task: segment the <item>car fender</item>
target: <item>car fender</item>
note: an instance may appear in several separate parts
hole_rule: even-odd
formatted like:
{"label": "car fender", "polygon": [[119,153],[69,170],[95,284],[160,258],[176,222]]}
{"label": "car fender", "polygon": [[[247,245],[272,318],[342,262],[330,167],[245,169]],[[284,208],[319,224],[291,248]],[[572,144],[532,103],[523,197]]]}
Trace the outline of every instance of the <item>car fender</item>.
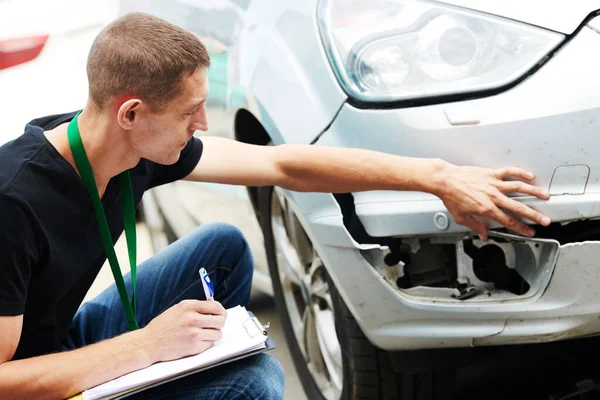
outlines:
{"label": "car fender", "polygon": [[283,2],[251,1],[243,18],[243,26],[232,48],[230,64],[230,90],[229,109],[247,108],[261,123],[275,144],[288,143],[311,143],[326,129],[342,106],[347,97],[340,87],[330,67],[320,39],[316,19],[316,1],[289,1]]}

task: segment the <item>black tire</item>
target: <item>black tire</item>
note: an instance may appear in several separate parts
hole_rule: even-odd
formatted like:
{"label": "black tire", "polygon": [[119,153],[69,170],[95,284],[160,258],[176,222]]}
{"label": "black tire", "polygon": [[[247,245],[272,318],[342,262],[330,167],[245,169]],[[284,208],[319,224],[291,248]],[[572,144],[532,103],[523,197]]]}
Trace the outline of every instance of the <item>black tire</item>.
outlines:
{"label": "black tire", "polygon": [[397,370],[397,358],[402,356],[402,352],[390,352],[379,349],[372,345],[364,334],[334,285],[330,283],[330,289],[334,303],[337,335],[341,345],[344,371],[344,392],[341,399],[371,399],[432,400],[447,399],[451,398],[454,390],[456,374],[454,368],[432,371],[422,371],[414,373],[403,373]]}
{"label": "black tire", "polygon": [[[399,352],[388,352],[377,348],[369,342],[332,282],[328,279],[334,308],[336,333],[341,346],[344,378],[341,400],[357,399],[436,400],[450,398],[455,386],[455,368],[449,368],[438,371],[422,371],[411,373],[398,373],[398,355],[404,354]],[[277,258],[271,221],[272,187],[262,187],[259,192],[258,200],[261,217],[261,226],[264,236],[266,253],[278,311],[292,358],[308,399],[313,400],[324,398],[310,373],[295,336],[285,303],[280,279],[278,273]],[[407,357],[412,361],[415,357]]]}

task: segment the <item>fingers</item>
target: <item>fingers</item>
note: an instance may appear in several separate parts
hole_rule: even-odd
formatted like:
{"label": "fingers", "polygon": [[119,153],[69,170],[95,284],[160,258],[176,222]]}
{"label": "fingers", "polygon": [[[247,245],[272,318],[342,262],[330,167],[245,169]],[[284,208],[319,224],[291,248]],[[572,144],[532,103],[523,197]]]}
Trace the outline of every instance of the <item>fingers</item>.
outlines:
{"label": "fingers", "polygon": [[225,316],[219,315],[207,315],[198,313],[196,318],[194,320],[195,325],[201,328],[222,329],[224,325],[226,320]]}
{"label": "fingers", "polygon": [[490,207],[484,216],[496,221],[513,231],[514,231],[524,236],[530,237],[534,235],[535,231],[527,225],[519,221],[513,217],[507,214],[498,208],[499,207],[493,206],[495,207]]}
{"label": "fingers", "polygon": [[456,217],[454,218],[456,222],[469,228],[478,234],[482,240],[487,240],[487,228],[483,222],[477,218],[472,216],[465,217]]}
{"label": "fingers", "polygon": [[217,301],[211,301],[189,300],[183,300],[181,303],[183,306],[192,309],[197,312],[202,314],[206,314],[219,315],[226,316],[226,311],[222,305]]}
{"label": "fingers", "polygon": [[504,167],[496,170],[494,174],[497,178],[502,180],[509,177],[516,177],[521,178],[527,180],[531,180],[535,178],[534,174],[521,168],[515,167]]}
{"label": "fingers", "polygon": [[227,313],[225,309],[219,302],[215,301],[199,301],[197,306],[196,311],[200,313],[205,314],[219,315],[225,317]]}
{"label": "fingers", "polygon": [[220,340],[222,337],[222,331],[217,329],[202,329],[201,333],[200,334],[200,338],[204,341],[210,341],[212,342]]}
{"label": "fingers", "polygon": [[536,211],[522,203],[501,194],[494,196],[486,201],[482,201],[478,207],[461,213],[453,213],[454,220],[459,224],[466,226],[476,232],[482,240],[487,240],[487,228],[483,222],[477,217],[484,217],[499,223],[511,230],[521,235],[530,237],[534,235],[535,231],[529,226],[503,210],[510,211],[518,216],[539,224],[545,226],[549,225],[551,221],[549,217],[541,213]]}
{"label": "fingers", "polygon": [[213,341],[201,341],[199,345],[197,354],[199,354],[207,350],[212,347],[213,347],[214,343]]}
{"label": "fingers", "polygon": [[[453,186],[458,186],[444,198],[444,203],[451,212],[456,222],[469,228],[478,233],[482,239],[487,239],[487,229],[480,217],[488,218],[501,224],[513,231],[524,236],[532,236],[536,233],[532,228],[518,219],[521,217],[544,226],[550,225],[551,221],[549,217],[532,209],[524,204],[506,196],[507,193],[522,193],[546,200],[550,197],[548,191],[520,180],[504,180],[510,177],[531,180],[535,178],[534,174],[521,168],[515,167],[506,167],[493,170],[483,169],[464,170],[466,178],[462,180],[458,179]],[[462,191],[459,184],[467,186]]]}
{"label": "fingers", "polygon": [[520,202],[505,196],[497,198],[496,203],[497,205],[502,208],[510,211],[533,222],[544,226],[548,226],[551,222],[551,219],[547,216],[531,208]]}
{"label": "fingers", "polygon": [[510,193],[521,193],[531,195],[539,198],[545,200],[549,198],[549,192],[539,187],[528,184],[521,181],[503,181],[498,184],[498,188],[501,192],[505,194]]}

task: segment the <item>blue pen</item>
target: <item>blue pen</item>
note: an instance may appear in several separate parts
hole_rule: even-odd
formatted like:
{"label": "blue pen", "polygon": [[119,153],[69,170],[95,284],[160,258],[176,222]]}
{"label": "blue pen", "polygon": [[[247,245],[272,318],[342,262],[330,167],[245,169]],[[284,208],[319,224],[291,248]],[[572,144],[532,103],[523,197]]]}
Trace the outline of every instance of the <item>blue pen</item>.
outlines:
{"label": "blue pen", "polygon": [[207,272],[204,268],[200,268],[199,272],[201,279],[206,299],[210,301],[214,300],[214,288],[212,283]]}

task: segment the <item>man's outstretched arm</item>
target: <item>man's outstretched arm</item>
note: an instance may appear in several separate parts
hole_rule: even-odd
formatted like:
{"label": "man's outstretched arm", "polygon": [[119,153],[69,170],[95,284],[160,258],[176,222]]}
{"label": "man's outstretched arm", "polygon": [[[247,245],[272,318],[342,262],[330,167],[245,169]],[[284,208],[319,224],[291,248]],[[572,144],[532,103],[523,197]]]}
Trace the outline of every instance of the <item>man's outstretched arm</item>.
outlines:
{"label": "man's outstretched arm", "polygon": [[376,190],[420,191],[434,194],[442,200],[456,222],[474,230],[483,238],[487,238],[487,230],[480,217],[492,219],[523,235],[532,236],[535,232],[529,227],[506,213],[505,209],[540,225],[547,225],[551,222],[548,217],[507,196],[507,193],[519,192],[547,200],[549,194],[540,188],[521,181],[506,181],[505,178],[514,177],[529,181],[535,177],[532,173],[516,167],[494,169],[454,165],[438,159],[413,158],[360,149],[304,145],[256,146],[217,137],[203,137],[204,150],[202,158],[194,170],[184,179],[189,180],[252,186],[278,186],[295,191],[340,193]]}

